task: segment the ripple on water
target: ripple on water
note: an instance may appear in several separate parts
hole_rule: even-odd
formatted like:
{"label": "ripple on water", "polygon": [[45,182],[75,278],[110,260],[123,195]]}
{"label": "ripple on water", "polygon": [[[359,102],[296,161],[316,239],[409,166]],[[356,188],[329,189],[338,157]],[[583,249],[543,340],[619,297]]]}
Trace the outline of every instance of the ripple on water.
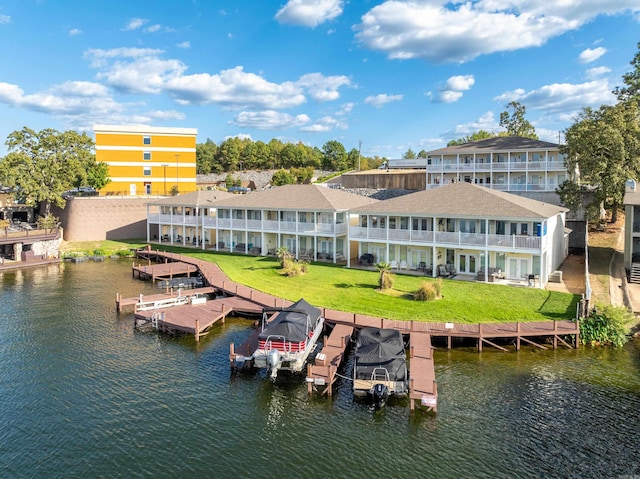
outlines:
{"label": "ripple on water", "polygon": [[[239,343],[249,334],[251,321],[230,319],[197,344],[191,339],[134,332],[131,315],[116,315],[114,298],[117,291],[129,296],[155,291],[153,286],[131,279],[130,265],[106,262],[56,265],[0,275],[2,300],[0,350],[0,468],[10,477],[281,477],[359,477],[365,475],[388,477],[601,477],[640,474],[637,446],[640,441],[640,352],[635,345],[621,351],[594,350],[505,353],[487,350],[481,354],[469,350],[435,351],[440,404],[437,416],[409,413],[408,403],[400,401],[378,412],[353,399],[349,380],[338,381],[333,398],[309,396],[300,377],[271,384],[263,374],[230,375],[228,360],[229,342]],[[350,375],[350,361],[341,372]]]}

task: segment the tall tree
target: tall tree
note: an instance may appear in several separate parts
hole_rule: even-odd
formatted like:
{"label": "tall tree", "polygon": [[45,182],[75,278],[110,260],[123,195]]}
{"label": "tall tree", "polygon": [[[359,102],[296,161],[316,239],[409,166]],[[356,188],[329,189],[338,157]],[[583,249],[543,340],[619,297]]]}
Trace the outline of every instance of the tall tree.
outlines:
{"label": "tall tree", "polygon": [[403,158],[404,159],[415,159],[416,157],[416,155],[414,151],[410,148],[404,153]]}
{"label": "tall tree", "polygon": [[109,165],[104,162],[94,162],[87,168],[86,180],[86,184],[98,190],[102,189],[112,181],[109,177]]}
{"label": "tall tree", "polygon": [[94,142],[89,136],[73,131],[60,132],[53,129],[45,129],[38,132],[26,127],[10,134],[6,142],[8,154],[0,160],[0,181],[3,185],[17,188],[27,205],[35,205],[44,201],[46,214],[50,213],[51,204],[56,204],[63,208],[66,202],[62,195],[79,181],[87,178],[87,168],[95,163]]}
{"label": "tall tree", "polygon": [[623,203],[626,180],[640,178],[640,111],[635,101],[629,101],[611,106],[605,104],[596,110],[589,108],[583,109],[576,122],[565,131],[566,147],[562,150],[567,156],[569,169],[573,170],[578,167],[581,182],[590,186],[594,195],[594,204],[591,208],[592,212],[601,204],[610,209],[613,221],[617,221],[617,214]]}
{"label": "tall tree", "polygon": [[633,70],[623,75],[622,78],[625,87],[617,87],[613,92],[617,97],[619,101],[628,101],[634,99],[640,103],[640,42],[638,42],[637,47],[638,47],[638,51],[630,63],[633,66]]}
{"label": "tall tree", "polygon": [[[507,110],[500,114],[500,126],[506,128],[507,134],[509,136],[518,136],[531,138],[537,140],[538,137],[533,126],[529,121],[525,119],[526,110],[525,106],[516,101],[513,101],[506,105]],[[509,109],[513,110],[510,114]]]}
{"label": "tall tree", "polygon": [[196,172],[199,174],[208,174],[212,172],[220,172],[220,168],[216,164],[216,155],[218,148],[215,142],[207,138],[206,142],[201,144],[196,144]]}
{"label": "tall tree", "polygon": [[339,141],[331,140],[325,143],[322,148],[323,156],[322,161],[322,165],[324,169],[335,171],[342,171],[348,169],[348,156],[345,147]]}

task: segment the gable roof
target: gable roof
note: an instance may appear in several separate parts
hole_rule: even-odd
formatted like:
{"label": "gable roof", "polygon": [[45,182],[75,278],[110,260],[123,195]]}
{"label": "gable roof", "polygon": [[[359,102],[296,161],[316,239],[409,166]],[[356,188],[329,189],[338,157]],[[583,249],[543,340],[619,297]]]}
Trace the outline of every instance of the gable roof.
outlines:
{"label": "gable roof", "polygon": [[316,185],[285,185],[264,190],[255,191],[242,195],[236,195],[232,198],[227,198],[215,203],[217,207],[264,209],[328,211],[346,211],[356,207],[377,203],[378,200],[339,190]]}
{"label": "gable roof", "polygon": [[193,206],[191,207],[208,206],[222,199],[237,196],[232,193],[215,190],[200,190],[193,192],[180,195],[162,198],[148,202],[151,205],[176,206]]}
{"label": "gable roof", "polygon": [[556,150],[560,147],[558,144],[536,140],[530,138],[515,136],[499,136],[475,141],[434,150],[427,152],[427,155],[445,155],[462,154],[483,153],[525,150]]}
{"label": "gable roof", "polygon": [[409,194],[361,207],[352,209],[352,213],[363,214],[383,214],[437,216],[451,216],[471,218],[518,218],[545,219],[569,210],[555,205],[465,182],[458,182],[431,189]]}

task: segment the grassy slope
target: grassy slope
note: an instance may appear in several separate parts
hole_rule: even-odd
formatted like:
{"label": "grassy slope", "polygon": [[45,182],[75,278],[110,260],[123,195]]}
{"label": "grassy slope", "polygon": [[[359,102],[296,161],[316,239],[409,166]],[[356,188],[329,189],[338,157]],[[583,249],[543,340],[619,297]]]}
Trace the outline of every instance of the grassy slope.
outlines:
{"label": "grassy slope", "polygon": [[[388,295],[376,291],[378,273],[320,264],[311,264],[308,274],[298,277],[284,277],[279,272],[279,263],[272,258],[204,252],[191,249],[166,247],[162,249],[178,252],[217,263],[224,272],[233,280],[259,290],[295,301],[302,297],[317,306],[393,319],[426,321],[471,323],[490,322],[535,321],[555,319],[573,319],[578,296],[530,288],[519,288],[501,285],[449,280],[443,280],[442,299],[430,302],[420,302],[412,300],[411,295],[423,281],[433,281],[429,278],[400,275],[396,275],[393,289]],[[111,242],[87,242],[87,245],[76,243],[67,245],[68,250],[81,251],[85,245],[88,252],[100,247],[106,251],[141,246],[140,242],[123,243]]]}

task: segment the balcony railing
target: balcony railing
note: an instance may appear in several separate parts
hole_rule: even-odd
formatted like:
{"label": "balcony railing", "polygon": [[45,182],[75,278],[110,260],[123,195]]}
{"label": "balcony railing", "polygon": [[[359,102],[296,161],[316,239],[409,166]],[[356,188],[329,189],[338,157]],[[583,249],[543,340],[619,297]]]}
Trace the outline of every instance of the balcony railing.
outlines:
{"label": "balcony railing", "polygon": [[52,240],[58,238],[60,233],[59,227],[48,228],[26,227],[19,229],[11,227],[0,229],[0,244],[23,243],[33,243],[37,241],[41,241]]}
{"label": "balcony railing", "polygon": [[346,234],[348,226],[345,222],[340,224],[305,222],[264,220],[254,219],[222,218],[213,216],[191,216],[156,214],[151,214],[147,217],[149,223],[163,224],[177,226],[195,226],[202,225],[209,228],[247,230],[270,232],[280,232],[310,234],[324,234],[328,235],[341,234]]}
{"label": "balcony railing", "polygon": [[537,171],[560,170],[565,170],[566,168],[564,161],[531,161],[527,162],[523,161],[495,161],[493,162],[488,162],[468,163],[464,162],[456,163],[432,163],[426,167],[427,171],[432,172],[463,172],[480,171],[484,172],[491,171]]}
{"label": "balcony railing", "polygon": [[400,241],[423,245],[449,245],[460,246],[491,247],[511,249],[541,250],[543,237],[520,235],[503,235],[457,232],[439,232],[416,230],[391,230],[353,226],[350,230],[350,239],[375,240],[375,241],[386,240],[391,242]]}

